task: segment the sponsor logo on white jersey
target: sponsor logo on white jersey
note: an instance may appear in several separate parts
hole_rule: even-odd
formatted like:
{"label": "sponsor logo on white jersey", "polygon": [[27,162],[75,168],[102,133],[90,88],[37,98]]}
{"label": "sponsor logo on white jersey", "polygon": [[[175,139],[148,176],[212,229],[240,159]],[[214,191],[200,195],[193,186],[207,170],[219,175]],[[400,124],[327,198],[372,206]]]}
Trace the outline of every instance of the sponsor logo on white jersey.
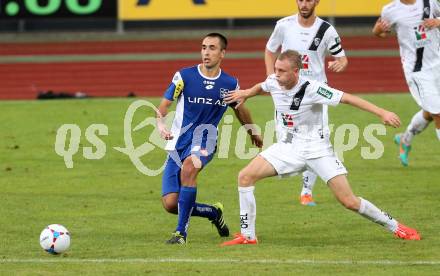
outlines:
{"label": "sponsor logo on white jersey", "polygon": [[418,48],[424,47],[432,43],[431,39],[429,39],[425,28],[424,25],[418,25],[418,26],[413,28],[414,30],[415,38],[416,36],[415,46]]}
{"label": "sponsor logo on white jersey", "polygon": [[[291,128],[295,125],[294,124],[293,114],[285,113],[281,113],[281,115],[283,126],[290,128]],[[297,100],[297,98],[293,99],[296,100]]]}
{"label": "sponsor logo on white jersey", "polygon": [[330,91],[322,87],[319,87],[318,91],[316,92],[320,95],[326,98],[331,99],[333,97],[333,93]]}
{"label": "sponsor logo on white jersey", "polygon": [[305,55],[301,55],[302,67],[301,71],[300,69],[300,74],[303,76],[309,76],[313,75],[313,72],[310,67],[311,67],[310,58],[307,54],[303,54]]}

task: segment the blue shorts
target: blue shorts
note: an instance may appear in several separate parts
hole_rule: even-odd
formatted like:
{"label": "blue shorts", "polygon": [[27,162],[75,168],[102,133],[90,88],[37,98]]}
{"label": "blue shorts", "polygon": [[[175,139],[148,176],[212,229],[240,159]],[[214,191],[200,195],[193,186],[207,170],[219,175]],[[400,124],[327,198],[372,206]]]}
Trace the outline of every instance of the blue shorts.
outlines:
{"label": "blue shorts", "polygon": [[[169,193],[179,193],[181,185],[180,174],[181,168],[170,155],[173,154],[183,163],[186,158],[191,155],[190,147],[186,149],[172,152],[168,154],[167,161],[163,174],[162,179],[162,197]],[[206,156],[199,156],[202,163],[202,168],[206,166],[214,157],[215,151],[211,154]]]}

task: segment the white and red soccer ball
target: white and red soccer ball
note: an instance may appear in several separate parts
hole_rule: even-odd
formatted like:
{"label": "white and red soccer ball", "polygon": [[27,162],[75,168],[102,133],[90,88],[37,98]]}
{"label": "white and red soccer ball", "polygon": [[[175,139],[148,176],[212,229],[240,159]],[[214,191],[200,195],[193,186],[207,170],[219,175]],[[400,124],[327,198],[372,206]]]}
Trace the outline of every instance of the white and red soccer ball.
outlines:
{"label": "white and red soccer ball", "polygon": [[40,244],[43,249],[48,252],[52,254],[59,254],[65,252],[69,248],[70,244],[70,234],[68,230],[64,226],[57,224],[51,224],[42,231],[40,235]]}

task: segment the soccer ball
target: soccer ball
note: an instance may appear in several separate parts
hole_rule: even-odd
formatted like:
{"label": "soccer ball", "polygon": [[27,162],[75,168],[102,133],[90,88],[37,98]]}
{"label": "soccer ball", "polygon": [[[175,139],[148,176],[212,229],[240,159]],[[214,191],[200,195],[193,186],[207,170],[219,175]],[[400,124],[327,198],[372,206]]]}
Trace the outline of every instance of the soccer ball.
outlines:
{"label": "soccer ball", "polygon": [[40,244],[43,249],[48,252],[52,254],[57,254],[65,252],[69,248],[70,244],[70,234],[68,230],[64,226],[57,224],[52,224],[43,229],[40,235]]}

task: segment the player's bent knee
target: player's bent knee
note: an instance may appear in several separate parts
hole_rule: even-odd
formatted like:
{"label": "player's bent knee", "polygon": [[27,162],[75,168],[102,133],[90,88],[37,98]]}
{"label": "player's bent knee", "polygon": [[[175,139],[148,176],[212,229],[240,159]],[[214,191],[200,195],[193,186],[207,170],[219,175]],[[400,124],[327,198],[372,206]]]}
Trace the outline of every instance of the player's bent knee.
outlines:
{"label": "player's bent knee", "polygon": [[244,169],[239,172],[238,178],[238,182],[240,186],[249,186],[253,184],[254,182],[254,178]]}
{"label": "player's bent knee", "polygon": [[176,214],[178,213],[178,209],[177,204],[170,204],[163,202],[163,206],[165,210],[169,213]]}
{"label": "player's bent knee", "polygon": [[440,114],[431,114],[431,116],[434,121],[436,129],[439,129],[440,127]]}
{"label": "player's bent knee", "polygon": [[438,120],[440,119],[440,114],[431,114],[431,121],[433,119],[437,121]]}
{"label": "player's bent knee", "polygon": [[177,205],[164,205],[164,209],[169,213],[174,214],[178,214],[178,209]]}
{"label": "player's bent knee", "polygon": [[424,119],[428,121],[432,121],[433,119],[433,115],[430,113],[426,111],[423,111],[423,115]]}
{"label": "player's bent knee", "polygon": [[198,170],[193,166],[188,164],[184,164],[181,171],[181,180],[182,184],[190,184],[194,182],[196,178]]}
{"label": "player's bent knee", "polygon": [[164,208],[168,213],[177,214],[178,212],[178,208],[177,201],[178,195],[177,193],[174,195],[175,194],[171,195],[169,194],[163,197],[162,198],[162,203]]}

